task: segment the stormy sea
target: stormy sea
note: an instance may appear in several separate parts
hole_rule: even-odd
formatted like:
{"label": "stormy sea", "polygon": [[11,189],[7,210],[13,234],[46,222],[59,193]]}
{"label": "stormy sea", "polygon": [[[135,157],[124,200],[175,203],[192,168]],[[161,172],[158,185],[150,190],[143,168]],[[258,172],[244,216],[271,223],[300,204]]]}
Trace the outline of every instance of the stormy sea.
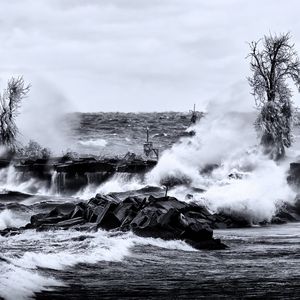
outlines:
{"label": "stormy sea", "polygon": [[[99,157],[121,157],[130,151],[142,156],[148,127],[150,140],[159,150],[159,159],[155,168],[142,176],[123,173],[117,174],[100,184],[91,183],[74,194],[62,194],[57,188],[57,174],[53,174],[51,187],[34,178],[25,177],[12,166],[0,170],[0,229],[23,226],[29,222],[31,215],[47,211],[59,204],[68,205],[82,201],[87,201],[98,193],[125,192],[149,186],[159,186],[162,178],[170,175],[187,183],[170,189],[169,194],[182,201],[195,201],[213,212],[226,211],[246,218],[253,226],[240,229],[216,229],[213,234],[227,245],[228,249],[212,251],[197,250],[182,241],[140,237],[130,232],[111,232],[103,230],[92,232],[70,230],[40,231],[29,229],[20,234],[7,237],[0,237],[0,298],[7,299],[144,299],[222,299],[259,298],[300,299],[300,223],[295,222],[277,225],[267,225],[278,210],[287,203],[293,203],[297,192],[287,185],[286,179],[289,163],[298,159],[296,130],[294,147],[290,149],[284,162],[276,163],[263,155],[259,149],[253,126],[253,115],[242,113],[221,114],[217,111],[203,116],[195,125],[190,125],[190,114],[173,112],[159,113],[79,113],[66,115],[61,125],[65,130],[70,149],[82,156],[93,155]],[[215,166],[211,172],[199,172],[207,166]]]}

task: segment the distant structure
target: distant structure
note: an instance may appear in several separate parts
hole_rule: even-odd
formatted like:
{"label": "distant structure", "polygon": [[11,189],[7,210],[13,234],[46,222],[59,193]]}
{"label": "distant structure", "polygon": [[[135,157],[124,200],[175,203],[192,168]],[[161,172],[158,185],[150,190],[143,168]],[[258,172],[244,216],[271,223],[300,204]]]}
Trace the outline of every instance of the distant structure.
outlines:
{"label": "distant structure", "polygon": [[155,155],[157,160],[158,160],[159,156],[159,149],[153,147],[153,143],[149,141],[149,129],[147,126],[147,138],[145,143],[144,144],[144,154],[148,157],[152,157],[150,156]]}
{"label": "distant structure", "polygon": [[195,124],[199,119],[200,117],[197,111],[196,110],[196,106],[194,103],[194,107],[192,111],[190,111],[192,114],[190,121],[191,124]]}
{"label": "distant structure", "polygon": [[203,117],[204,117],[205,113],[203,112],[196,111],[196,105],[194,104],[193,110],[190,110],[191,115],[190,124],[191,125],[195,124],[198,121]]}

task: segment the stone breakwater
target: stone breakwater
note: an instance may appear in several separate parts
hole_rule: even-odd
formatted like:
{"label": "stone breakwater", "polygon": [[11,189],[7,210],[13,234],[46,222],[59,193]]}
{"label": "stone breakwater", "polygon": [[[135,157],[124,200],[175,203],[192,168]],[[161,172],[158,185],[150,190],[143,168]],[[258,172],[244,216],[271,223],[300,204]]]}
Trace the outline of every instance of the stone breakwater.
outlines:
{"label": "stone breakwater", "polygon": [[[243,217],[229,211],[225,212],[213,213],[209,212],[205,207],[193,202],[188,203],[180,201],[173,197],[164,196],[164,190],[154,187],[145,187],[145,188],[129,192],[117,193],[113,193],[106,195],[98,194],[86,202],[60,204],[50,208],[49,211],[33,215],[31,217],[30,223],[23,227],[17,228],[7,228],[0,231],[0,235],[6,237],[21,233],[25,230],[34,229],[38,231],[59,230],[65,230],[70,229],[84,231],[95,231],[99,229],[120,232],[132,231],[138,236],[158,238],[166,240],[182,240],[196,249],[205,249],[210,250],[225,249],[226,247],[220,240],[213,237],[213,229],[235,228],[248,227],[252,225],[248,220]],[[281,208],[270,222],[278,224],[294,221],[300,221],[300,198],[297,197],[294,205],[287,205]],[[268,224],[266,221],[259,224],[264,225]]]}
{"label": "stone breakwater", "polygon": [[27,229],[35,229],[39,231],[65,229],[81,230],[86,231],[94,231],[101,229],[112,231],[132,231],[138,236],[158,238],[166,240],[182,240],[196,249],[206,249],[211,250],[227,248],[220,240],[213,237],[213,226],[223,221],[221,217],[213,216],[206,208],[192,203],[190,204],[180,201],[172,197],[156,197],[152,196],[140,197],[133,196],[127,197],[123,200],[114,195],[102,195],[98,194],[87,202],[79,202],[71,208],[66,208],[63,204],[57,206],[47,213],[41,213],[32,216],[29,224],[20,228],[10,228],[0,231],[0,235],[9,237],[11,235],[18,234]]}

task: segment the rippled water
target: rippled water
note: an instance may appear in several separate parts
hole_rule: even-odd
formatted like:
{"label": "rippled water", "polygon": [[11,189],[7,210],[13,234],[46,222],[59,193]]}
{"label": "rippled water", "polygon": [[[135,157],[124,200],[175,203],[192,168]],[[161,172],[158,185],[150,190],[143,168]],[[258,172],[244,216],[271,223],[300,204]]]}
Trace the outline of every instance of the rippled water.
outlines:
{"label": "rippled water", "polygon": [[143,298],[154,299],[172,298],[185,299],[207,298],[214,299],[226,296],[232,299],[251,297],[285,299],[299,299],[300,285],[300,223],[283,225],[232,230],[219,230],[215,232],[230,248],[222,251],[196,251],[181,242],[175,241],[165,242],[158,239],[148,239],[136,237],[131,234],[111,234],[104,232],[86,234],[75,232],[54,232],[40,233],[30,232],[1,241],[1,249],[2,257],[10,258],[13,265],[12,271],[3,274],[3,264],[7,263],[2,261],[1,285],[4,278],[8,276],[11,285],[1,287],[1,295],[7,291],[18,297],[18,291],[24,293],[27,277],[30,281],[29,289],[38,289],[39,283],[44,289],[49,285],[54,285],[53,290],[37,293],[37,299],[77,299],[97,299],[122,298],[139,299]]}
{"label": "rippled water", "polygon": [[146,131],[149,127],[149,139],[162,151],[168,148],[177,141],[179,137],[183,135],[190,124],[190,115],[187,113],[169,112],[167,113],[81,113],[69,115],[67,122],[71,129],[71,137],[75,143],[74,146],[79,153],[88,153],[104,155],[123,155],[130,151],[138,154],[142,154],[142,146],[146,139]]}
{"label": "rippled water", "polygon": [[[300,223],[291,223],[285,225],[226,230],[217,230],[213,233],[230,247],[226,250],[216,251],[196,251],[181,241],[164,241],[157,239],[136,237],[133,233],[60,231],[39,232],[28,230],[22,234],[6,238],[0,237],[0,297],[13,300],[33,298],[42,299],[146,299],[219,299],[226,298],[231,299],[250,298],[299,299],[300,291]],[[180,138],[189,126],[188,115],[177,113],[145,114],[134,114],[100,113],[98,114],[79,114],[68,118],[75,150],[85,153],[93,153],[99,155],[108,155],[125,154],[128,150],[141,153],[147,127],[150,127],[150,137],[161,150],[168,148]],[[35,179],[21,184],[16,182],[15,174],[11,168],[0,173],[0,187],[25,192],[36,191],[37,195],[24,199],[8,199],[0,201],[0,229],[8,227],[25,225],[29,221],[32,214],[49,210],[58,204],[79,201],[83,198],[87,199],[97,192],[105,193],[140,188],[141,182],[131,177],[117,175],[102,186],[90,188],[70,197],[54,195]],[[254,208],[259,205],[263,211],[269,207],[251,202],[250,211],[255,212]],[[229,183],[227,179],[220,186],[226,188],[240,183],[235,181]],[[218,201],[227,194],[223,192],[218,194]],[[249,186],[253,189],[254,181],[250,181]],[[240,206],[246,208],[243,201]],[[245,196],[251,195],[246,190]]]}

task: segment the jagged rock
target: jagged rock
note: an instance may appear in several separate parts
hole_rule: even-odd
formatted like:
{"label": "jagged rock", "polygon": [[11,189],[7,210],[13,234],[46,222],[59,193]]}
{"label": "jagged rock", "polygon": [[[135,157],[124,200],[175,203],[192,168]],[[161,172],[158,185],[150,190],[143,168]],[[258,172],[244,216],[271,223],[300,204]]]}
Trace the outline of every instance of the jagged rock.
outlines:
{"label": "jagged rock", "polygon": [[130,212],[135,212],[137,213],[140,203],[134,198],[128,197],[130,198],[128,198],[118,205],[114,211],[114,214],[121,224],[122,224]]}
{"label": "jagged rock", "polygon": [[70,217],[71,219],[79,217],[84,217],[86,207],[85,203],[81,202],[82,203],[77,204],[72,212],[70,213]]}
{"label": "jagged rock", "polygon": [[62,221],[66,220],[69,216],[68,215],[63,213],[58,206],[53,209],[48,213],[41,213],[31,216],[30,222],[31,226],[28,225],[27,227],[35,228],[45,224],[55,224]]}
{"label": "jagged rock", "polygon": [[88,202],[87,207],[87,213],[86,217],[89,222],[95,222],[100,225],[102,221],[106,214],[113,211],[116,207],[117,207],[118,203],[114,198],[107,196],[101,195],[97,195],[96,198],[93,198]]}
{"label": "jagged rock", "polygon": [[[189,211],[197,206],[193,205],[190,206],[186,203],[179,201],[175,198],[168,197],[160,198],[149,197],[149,201],[147,205],[139,211],[137,215],[130,224],[130,229],[138,235],[145,236],[158,237],[164,239],[179,239],[187,241],[195,247],[199,249],[203,249],[207,246],[201,241],[213,240],[213,233],[209,223],[203,217],[210,213],[203,208],[197,207],[198,210],[204,210],[203,214],[201,214],[196,211]],[[225,247],[223,244],[216,242],[214,245],[215,249]],[[213,247],[211,244],[209,247]]]}
{"label": "jagged rock", "polygon": [[84,218],[80,217],[78,217],[76,218],[70,219],[61,221],[57,223],[56,222],[56,226],[61,227],[70,227],[76,225],[82,224],[86,222]]}
{"label": "jagged rock", "polygon": [[78,230],[94,231],[98,228],[109,230],[119,230],[126,231],[131,230],[138,235],[148,237],[161,238],[167,240],[176,239],[183,240],[197,249],[224,249],[226,246],[219,241],[214,239],[212,229],[214,222],[222,221],[226,224],[226,217],[220,216],[217,217],[210,214],[206,208],[193,203],[182,202],[172,197],[155,197],[151,196],[142,198],[138,197],[128,197],[123,201],[119,201],[116,196],[98,194],[87,202],[83,202],[77,203],[72,212],[64,213],[57,207],[53,209],[47,214],[43,213],[32,216],[30,224],[26,225],[24,229],[35,228],[39,231],[72,228]]}
{"label": "jagged rock", "polygon": [[[216,219],[216,221],[212,223],[212,228],[240,228],[251,227],[251,222],[243,216],[229,210],[222,210],[224,211],[217,213],[219,214],[213,214]],[[224,227],[224,223],[225,225],[227,227]],[[217,225],[218,227],[215,226]]]}

